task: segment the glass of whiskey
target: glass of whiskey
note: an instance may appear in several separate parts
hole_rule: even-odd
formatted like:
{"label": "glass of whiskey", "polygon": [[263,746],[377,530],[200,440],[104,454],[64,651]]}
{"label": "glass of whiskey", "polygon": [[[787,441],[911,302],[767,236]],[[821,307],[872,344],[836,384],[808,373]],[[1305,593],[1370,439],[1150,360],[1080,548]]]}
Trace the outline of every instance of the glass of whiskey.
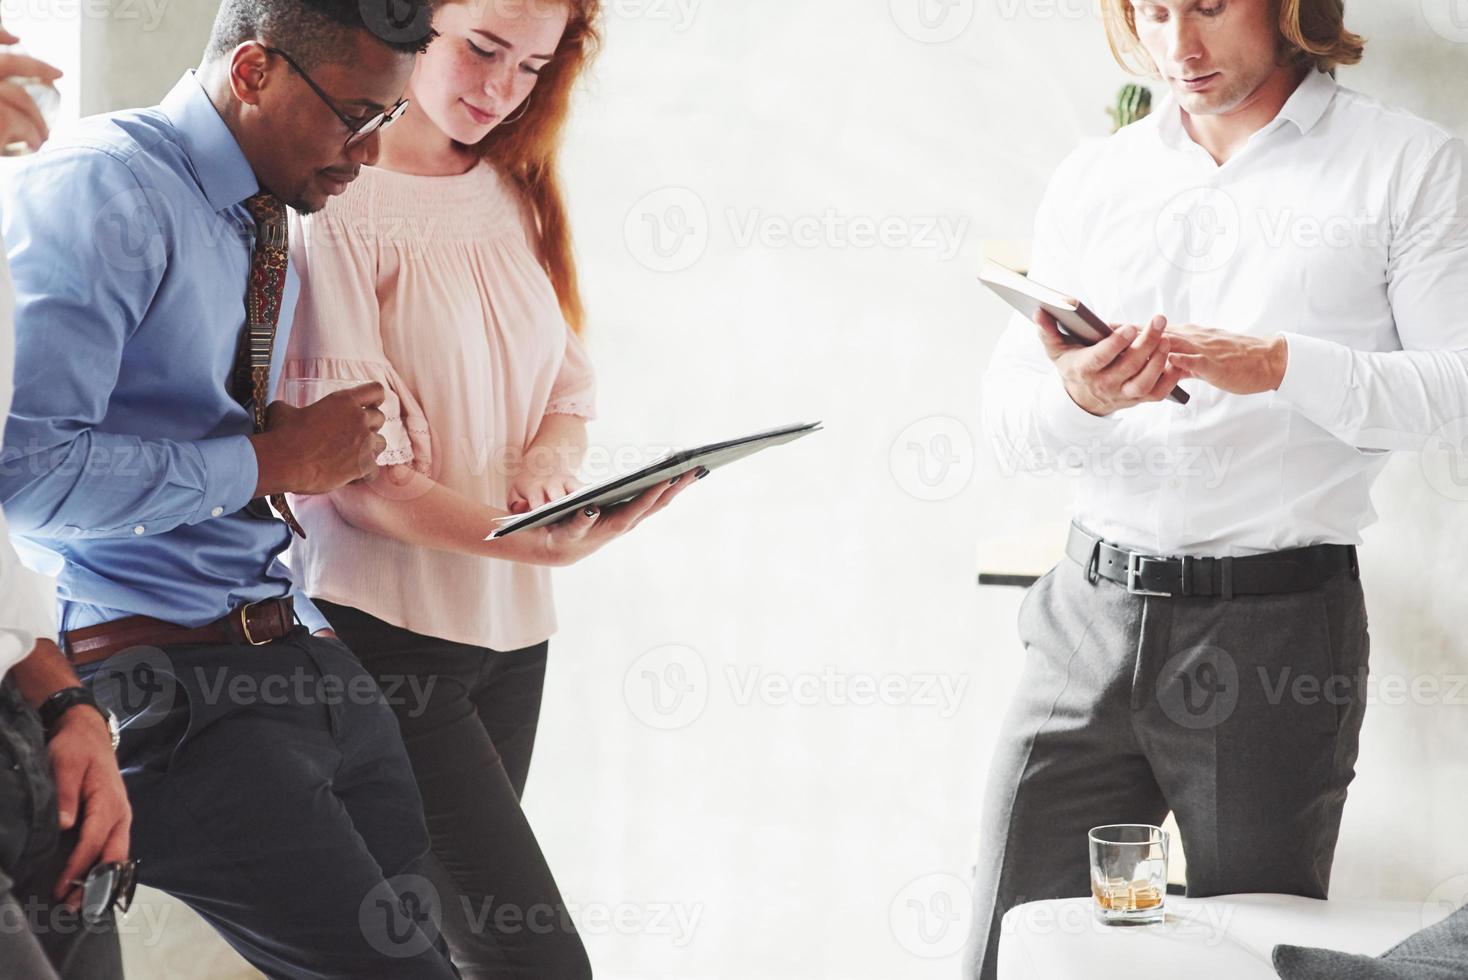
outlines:
{"label": "glass of whiskey", "polygon": [[1149,825],[1122,824],[1097,827],[1089,832],[1090,868],[1093,895],[1096,901],[1098,919],[1109,925],[1144,925],[1163,921],[1168,874],[1168,833],[1161,828]]}

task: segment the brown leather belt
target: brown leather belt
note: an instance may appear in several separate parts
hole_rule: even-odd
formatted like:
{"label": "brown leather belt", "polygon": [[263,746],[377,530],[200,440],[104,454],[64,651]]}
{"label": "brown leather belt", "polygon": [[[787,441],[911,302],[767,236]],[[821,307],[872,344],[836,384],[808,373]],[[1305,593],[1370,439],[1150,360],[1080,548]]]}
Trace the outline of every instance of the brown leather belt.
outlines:
{"label": "brown leather belt", "polygon": [[227,644],[261,646],[283,638],[295,627],[293,599],[288,597],[263,600],[237,608],[218,620],[197,628],[189,628],[144,616],[129,617],[68,632],[63,637],[66,651],[73,664],[80,666],[102,661],[124,650],[142,646],[163,647],[189,645]]}

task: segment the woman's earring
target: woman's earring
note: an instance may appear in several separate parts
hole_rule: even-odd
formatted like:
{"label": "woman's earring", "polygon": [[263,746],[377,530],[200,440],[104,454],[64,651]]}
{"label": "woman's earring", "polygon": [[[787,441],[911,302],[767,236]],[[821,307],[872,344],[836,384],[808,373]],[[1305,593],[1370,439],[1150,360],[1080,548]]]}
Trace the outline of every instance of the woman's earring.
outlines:
{"label": "woman's earring", "polygon": [[512,124],[519,121],[524,118],[528,111],[533,93],[530,93],[522,103],[519,114],[502,120],[501,125],[505,125]]}

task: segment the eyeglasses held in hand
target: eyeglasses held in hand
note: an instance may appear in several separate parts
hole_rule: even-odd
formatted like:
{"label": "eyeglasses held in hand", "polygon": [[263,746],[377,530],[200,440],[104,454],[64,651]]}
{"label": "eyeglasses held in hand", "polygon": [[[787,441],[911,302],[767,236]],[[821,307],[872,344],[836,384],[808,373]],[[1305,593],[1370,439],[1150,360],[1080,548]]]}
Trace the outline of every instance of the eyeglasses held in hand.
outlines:
{"label": "eyeglasses held in hand", "polygon": [[125,862],[112,862],[96,865],[88,874],[85,880],[73,880],[69,883],[83,889],[81,912],[84,921],[90,925],[98,925],[105,921],[112,909],[125,914],[131,906],[136,889],[138,860]]}

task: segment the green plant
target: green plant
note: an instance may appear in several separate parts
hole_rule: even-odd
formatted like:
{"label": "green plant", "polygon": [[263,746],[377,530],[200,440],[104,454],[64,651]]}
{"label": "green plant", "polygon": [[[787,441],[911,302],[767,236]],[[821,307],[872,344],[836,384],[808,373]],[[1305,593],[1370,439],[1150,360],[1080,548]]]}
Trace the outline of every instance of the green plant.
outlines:
{"label": "green plant", "polygon": [[1149,115],[1152,107],[1152,92],[1146,87],[1132,82],[1123,86],[1118,95],[1115,105],[1107,110],[1113,121],[1113,133]]}

